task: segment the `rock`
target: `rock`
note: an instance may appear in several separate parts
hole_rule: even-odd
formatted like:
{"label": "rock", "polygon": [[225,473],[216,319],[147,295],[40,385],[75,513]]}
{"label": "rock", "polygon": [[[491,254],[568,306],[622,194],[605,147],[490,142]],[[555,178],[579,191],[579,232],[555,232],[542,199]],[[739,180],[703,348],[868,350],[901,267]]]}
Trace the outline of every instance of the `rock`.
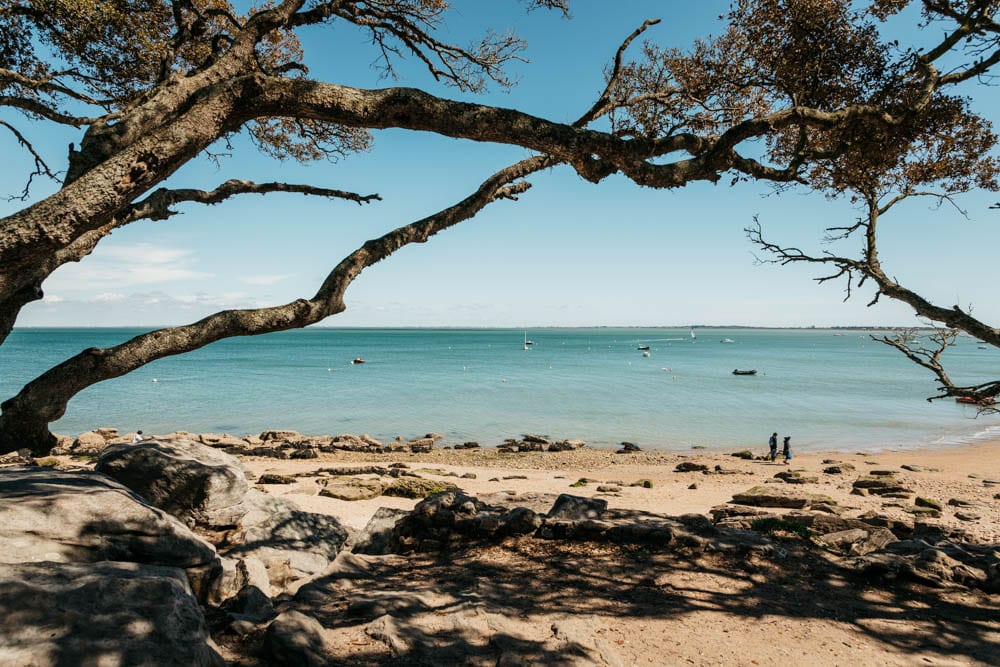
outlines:
{"label": "rock", "polygon": [[796,484],[817,483],[819,477],[804,475],[802,471],[783,471],[774,475],[775,478],[783,480],[785,483]]}
{"label": "rock", "polygon": [[88,471],[67,472],[41,467],[0,469],[0,562],[13,563],[48,561],[64,563],[75,562],[122,561],[184,568],[199,596],[206,594],[208,582],[219,574],[221,567],[214,548],[169,514],[149,505],[121,484],[99,473]]}
{"label": "rock", "polygon": [[903,511],[917,516],[936,517],[940,516],[940,510],[930,507],[916,505],[918,506],[904,508]]}
{"label": "rock", "polygon": [[823,503],[836,506],[836,502],[827,496],[819,494],[796,493],[781,487],[771,488],[759,485],[733,496],[732,503],[761,507],[803,508],[816,503]]}
{"label": "rock", "polygon": [[477,477],[476,473],[468,472],[461,475],[461,479],[477,479]]}
{"label": "rock", "polygon": [[89,431],[80,434],[74,441],[71,449],[74,454],[89,455],[94,455],[99,453],[107,447],[107,440],[97,432]]}
{"label": "rock", "polygon": [[872,527],[868,529],[855,528],[837,532],[821,535],[818,540],[847,554],[854,555],[863,555],[875,551],[896,540],[895,535],[889,529]]}
{"label": "rock", "polygon": [[242,501],[249,488],[244,469],[235,457],[204,445],[187,440],[164,442],[151,440],[135,444],[112,446],[105,450],[94,468],[117,480],[137,493],[151,504],[168,512],[190,526],[199,525],[212,528],[222,528],[236,525],[246,511]]}
{"label": "rock", "polygon": [[274,473],[263,473],[257,481],[260,484],[292,484],[296,482],[296,478],[293,476]]}
{"label": "rock", "polygon": [[853,471],[857,468],[851,464],[847,463],[837,463],[824,468],[823,472],[827,474],[843,474],[847,472]]}
{"label": "rock", "polygon": [[578,440],[563,440],[554,442],[548,445],[547,451],[552,452],[572,451],[582,447],[586,444],[582,441]]}
{"label": "rock", "polygon": [[269,596],[256,586],[252,585],[245,585],[237,595],[226,601],[225,609],[232,617],[256,623],[260,623],[273,619],[276,615],[273,603]]}
{"label": "rock", "polygon": [[924,466],[908,464],[905,464],[900,466],[902,469],[907,470],[913,472],[924,472],[930,470]]}
{"label": "rock", "polygon": [[259,437],[262,442],[299,440],[303,437],[299,432],[291,430],[269,430],[261,433]]}
{"label": "rock", "polygon": [[699,488],[698,487],[697,483],[691,483],[687,488],[687,489],[692,490],[696,490]]}
{"label": "rock", "polygon": [[600,499],[581,497],[568,494],[560,494],[547,514],[548,518],[572,521],[599,518],[607,509],[607,501]]}
{"label": "rock", "polygon": [[884,471],[877,471],[881,473],[858,478],[853,484],[853,489],[863,489],[870,494],[883,495],[891,493],[896,493],[913,494],[912,490],[901,485],[899,481],[892,472]]}
{"label": "rock", "polygon": [[383,495],[416,499],[424,498],[448,491],[457,490],[457,486],[449,482],[430,480],[419,478],[402,478],[396,480],[383,491]]}
{"label": "rock", "polygon": [[400,519],[411,513],[406,510],[384,507],[380,507],[371,518],[362,531],[355,536],[351,550],[355,553],[377,555],[390,553],[394,528]]}
{"label": "rock", "polygon": [[933,509],[940,513],[943,508],[942,504],[938,501],[925,497],[917,496],[915,499],[915,505],[919,507],[924,507]]}
{"label": "rock", "polygon": [[973,522],[977,521],[981,519],[981,514],[977,512],[974,512],[966,510],[955,511],[955,517],[962,521]]}
{"label": "rock", "polygon": [[468,441],[463,443],[455,445],[454,449],[458,450],[463,449],[476,449],[480,448],[480,443],[473,441]]}
{"label": "rock", "polygon": [[652,480],[648,479],[641,479],[636,481],[629,484],[630,487],[653,488],[653,484]]}
{"label": "rock", "polygon": [[327,667],[332,663],[328,656],[333,653],[324,635],[324,627],[314,618],[296,611],[289,611],[281,614],[268,626],[264,639],[264,650],[276,660],[276,664],[298,667]]}
{"label": "rock", "polygon": [[21,449],[6,454],[0,455],[0,465],[6,466],[9,465],[16,465],[20,466],[29,465],[35,465],[35,458],[30,449]]}
{"label": "rock", "polygon": [[527,507],[515,507],[505,514],[501,520],[503,525],[501,529],[503,534],[515,536],[529,534],[535,532],[543,523],[543,519],[539,514]]}
{"label": "rock", "polygon": [[524,434],[521,439],[526,442],[531,443],[543,445],[548,445],[552,442],[547,438],[538,435],[532,434]]}
{"label": "rock", "polygon": [[428,453],[433,450],[435,443],[434,439],[426,438],[413,440],[407,443],[411,452],[416,453]]}
{"label": "rock", "polygon": [[55,667],[67,665],[126,665],[140,667],[220,666],[225,664],[208,635],[203,615],[182,570],[171,567],[118,562],[78,563],[41,562],[0,565],[0,598],[4,612],[0,617],[0,663],[7,667]]}
{"label": "rock", "polygon": [[288,458],[295,459],[317,459],[319,456],[317,449],[309,447],[310,448],[298,448],[291,452]]}
{"label": "rock", "polygon": [[215,607],[219,606],[225,601],[236,596],[239,592],[248,582],[248,574],[245,562],[241,559],[221,558],[221,574],[212,583],[209,589],[206,601],[208,605]]}
{"label": "rock", "polygon": [[754,460],[754,454],[749,450],[740,450],[742,451],[732,452],[731,456],[742,459],[747,460]]}
{"label": "rock", "polygon": [[300,578],[318,574],[333,560],[346,542],[347,532],[333,516],[305,512],[291,508],[285,501],[251,489],[245,500],[248,510],[239,527],[229,538],[234,546],[227,548],[225,555],[240,558],[257,557],[266,565],[270,584],[278,589],[285,586],[291,578]]}
{"label": "rock", "polygon": [[620,493],[622,489],[618,486],[608,485],[599,485],[596,489],[598,493]]}
{"label": "rock", "polygon": [[624,441],[620,443],[620,449],[615,452],[619,454],[624,454],[638,452],[642,450],[637,444],[630,442]]}
{"label": "rock", "polygon": [[370,479],[352,479],[328,485],[320,491],[319,495],[347,501],[351,501],[371,499],[380,496],[386,488],[384,484],[378,480]]}
{"label": "rock", "polygon": [[709,466],[688,461],[683,462],[679,463],[675,466],[675,472],[700,472],[709,470]]}

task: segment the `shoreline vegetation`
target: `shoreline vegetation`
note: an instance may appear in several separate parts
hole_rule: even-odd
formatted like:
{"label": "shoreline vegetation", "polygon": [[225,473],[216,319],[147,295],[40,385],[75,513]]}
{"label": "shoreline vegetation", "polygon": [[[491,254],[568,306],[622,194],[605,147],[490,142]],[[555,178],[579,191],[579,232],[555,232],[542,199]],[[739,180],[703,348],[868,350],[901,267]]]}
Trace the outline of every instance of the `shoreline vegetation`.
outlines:
{"label": "shoreline vegetation", "polygon": [[[766,445],[747,450],[665,452],[629,447],[596,450],[578,441],[545,442],[536,435],[510,441],[500,448],[445,444],[438,435],[383,444],[365,436],[311,436],[276,430],[249,437],[177,432],[133,443],[133,434],[102,428],[62,442],[48,458],[20,461],[0,474],[22,475],[33,466],[43,475],[108,473],[147,500],[162,493],[162,504],[217,550],[240,573],[231,593],[202,601],[204,631],[189,634],[227,663],[253,667],[275,664],[565,664],[828,665],[993,664],[1000,648],[1000,464],[1000,439],[938,449],[797,452],[788,464],[766,458]],[[194,459],[213,471],[227,465],[254,500],[244,519],[225,529],[177,509],[191,482],[170,479]],[[114,460],[142,452],[168,453],[171,458],[140,473],[116,471]],[[268,530],[246,523],[275,512],[282,518]],[[213,493],[231,493],[232,481],[203,485]],[[19,597],[3,610],[17,620]],[[232,498],[226,498],[222,513],[232,512]],[[318,527],[326,542],[310,533]]]}

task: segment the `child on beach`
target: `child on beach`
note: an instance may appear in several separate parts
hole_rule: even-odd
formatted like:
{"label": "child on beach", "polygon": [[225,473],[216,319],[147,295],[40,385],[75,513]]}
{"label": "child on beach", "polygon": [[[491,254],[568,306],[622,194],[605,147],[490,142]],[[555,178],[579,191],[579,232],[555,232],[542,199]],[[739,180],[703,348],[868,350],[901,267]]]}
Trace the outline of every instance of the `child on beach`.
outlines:
{"label": "child on beach", "polygon": [[777,434],[775,431],[770,437],[768,442],[769,446],[769,455],[771,462],[775,461],[777,454]]}
{"label": "child on beach", "polygon": [[785,459],[786,466],[793,457],[790,448],[790,436],[785,436],[783,442],[783,449],[782,453]]}

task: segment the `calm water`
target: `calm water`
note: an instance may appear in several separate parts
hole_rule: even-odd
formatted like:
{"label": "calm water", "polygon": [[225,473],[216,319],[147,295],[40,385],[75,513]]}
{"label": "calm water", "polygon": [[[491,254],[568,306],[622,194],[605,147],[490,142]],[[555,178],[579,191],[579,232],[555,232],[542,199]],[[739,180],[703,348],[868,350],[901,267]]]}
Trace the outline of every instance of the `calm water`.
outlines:
{"label": "calm water", "polygon": [[[906,447],[933,443],[954,444],[1000,435],[1000,421],[949,401],[925,402],[935,387],[930,377],[898,354],[857,331],[697,329],[694,341],[687,329],[543,329],[526,331],[534,345],[525,352],[523,330],[313,329],[222,341],[194,353],[155,362],[127,376],[97,385],[78,395],[53,430],[71,435],[100,425],[157,433],[180,429],[201,432],[257,433],[267,428],[288,428],[311,434],[368,433],[384,439],[439,431],[452,443],[475,439],[487,447],[529,431],[559,438],[582,438],[594,446],[611,446],[626,439],[651,449],[725,448],[739,446],[763,447],[771,431],[790,436],[797,449]],[[5,398],[48,367],[86,347],[112,345],[140,332],[126,329],[18,329],[0,350],[0,392]],[[957,382],[1000,375],[1000,350],[979,350],[975,340],[965,338],[945,356]],[[757,376],[732,376],[733,368],[758,369]],[[349,363],[357,356],[367,360],[362,366]],[[637,346],[650,345],[648,358]]]}

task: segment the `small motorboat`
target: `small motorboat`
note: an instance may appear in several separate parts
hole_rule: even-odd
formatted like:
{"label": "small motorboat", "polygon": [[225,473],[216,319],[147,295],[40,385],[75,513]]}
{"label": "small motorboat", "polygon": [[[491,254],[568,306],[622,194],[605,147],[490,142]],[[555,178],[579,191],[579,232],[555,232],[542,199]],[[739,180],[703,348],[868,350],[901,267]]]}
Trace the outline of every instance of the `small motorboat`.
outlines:
{"label": "small motorboat", "polygon": [[733,375],[757,375],[757,369],[750,369],[746,370],[734,369],[732,372]]}
{"label": "small motorboat", "polygon": [[983,406],[994,405],[997,401],[990,397],[986,397],[978,399],[966,396],[961,396],[956,398],[956,402],[964,404],[978,405]]}
{"label": "small motorboat", "polygon": [[646,351],[650,349],[650,346],[648,345],[639,345],[637,349],[641,351]]}
{"label": "small motorboat", "polygon": [[365,360],[360,357],[356,357],[358,358],[353,359],[351,363],[354,364],[364,364]]}
{"label": "small motorboat", "polygon": [[729,338],[724,338],[720,340],[720,343],[729,344],[736,342],[733,339]]}

